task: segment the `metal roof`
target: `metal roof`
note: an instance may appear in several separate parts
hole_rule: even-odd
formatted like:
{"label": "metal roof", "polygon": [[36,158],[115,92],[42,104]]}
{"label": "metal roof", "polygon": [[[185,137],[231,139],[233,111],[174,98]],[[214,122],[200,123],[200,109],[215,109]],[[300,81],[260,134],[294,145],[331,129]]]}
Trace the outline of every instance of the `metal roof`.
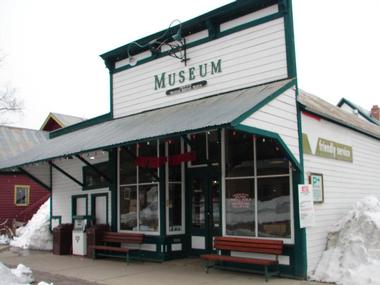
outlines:
{"label": "metal roof", "polygon": [[87,119],[79,117],[74,116],[57,113],[50,113],[53,115],[62,123],[64,127],[66,127],[70,125],[78,123],[83,121]]}
{"label": "metal roof", "polygon": [[351,114],[344,110],[327,102],[320,98],[304,91],[301,91],[298,97],[298,102],[303,105],[305,110],[316,114],[351,128],[363,133],[367,134],[373,137],[380,139],[380,127],[375,124],[366,121],[360,118],[353,114]]}
{"label": "metal roof", "polygon": [[278,90],[287,86],[293,80],[284,80],[276,82],[231,92],[150,111],[108,121],[72,132],[49,140],[43,144],[41,144],[9,161],[0,161],[0,169],[8,168],[22,165],[85,152],[113,147],[131,142],[171,135],[224,125],[228,124],[267,98]]}
{"label": "metal roof", "polygon": [[0,126],[0,160],[3,161],[8,159],[30,149],[36,145],[47,141],[47,133],[43,131],[12,127],[8,126]]}
{"label": "metal roof", "polygon": [[40,129],[43,130],[46,125],[49,121],[51,119],[53,120],[63,128],[71,125],[79,123],[87,119],[79,117],[74,116],[57,113],[50,112],[49,114],[42,125]]}

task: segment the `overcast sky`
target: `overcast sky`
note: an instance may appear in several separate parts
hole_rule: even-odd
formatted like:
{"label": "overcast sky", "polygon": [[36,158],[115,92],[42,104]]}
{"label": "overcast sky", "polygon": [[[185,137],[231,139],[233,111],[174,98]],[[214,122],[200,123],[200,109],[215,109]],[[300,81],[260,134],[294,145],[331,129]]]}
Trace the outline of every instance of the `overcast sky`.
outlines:
{"label": "overcast sky", "polygon": [[[197,0],[189,1],[167,0],[153,1],[97,0],[0,0],[0,49],[6,56],[6,60],[0,69],[0,86],[10,85],[16,88],[17,96],[24,101],[25,110],[22,116],[9,118],[14,126],[39,129],[49,112],[55,112],[89,118],[109,112],[109,77],[100,54],[160,30],[166,29],[172,20],[177,19],[185,21],[230,2],[219,0]],[[335,105],[342,96],[369,110],[375,104],[380,104],[380,92],[377,86],[380,73],[380,0],[375,0],[293,0],[298,77],[299,87]]]}

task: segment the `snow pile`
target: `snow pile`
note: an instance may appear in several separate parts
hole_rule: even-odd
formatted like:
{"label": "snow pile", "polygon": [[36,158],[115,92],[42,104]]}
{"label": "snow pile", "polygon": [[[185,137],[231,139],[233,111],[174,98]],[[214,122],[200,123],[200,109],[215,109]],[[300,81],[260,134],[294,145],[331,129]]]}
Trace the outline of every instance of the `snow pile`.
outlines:
{"label": "snow pile", "polygon": [[[32,275],[32,270],[28,267],[22,264],[20,264],[14,269],[10,269],[2,263],[0,261],[0,285],[29,285],[29,284],[34,282],[34,279]],[[44,281],[42,281],[37,284],[40,285],[55,285],[52,283],[47,283]]]}
{"label": "snow pile", "polygon": [[53,246],[52,235],[49,230],[50,220],[50,199],[48,199],[40,208],[37,212],[27,224],[23,227],[19,228],[16,232],[16,237],[10,241],[10,245],[14,247],[19,247],[25,249],[51,250]]}
{"label": "snow pile", "polygon": [[328,236],[327,249],[323,254],[311,279],[324,282],[334,282],[340,285],[380,285],[380,202],[376,197],[370,196],[358,201],[345,217],[339,222]]}
{"label": "snow pile", "polygon": [[0,245],[5,245],[9,244],[10,240],[8,237],[9,236],[4,235],[0,235]]}
{"label": "snow pile", "polygon": [[0,285],[21,285],[28,284],[34,281],[33,277],[32,276],[32,271],[27,267],[21,264],[20,264],[14,269],[10,269],[0,262]]}

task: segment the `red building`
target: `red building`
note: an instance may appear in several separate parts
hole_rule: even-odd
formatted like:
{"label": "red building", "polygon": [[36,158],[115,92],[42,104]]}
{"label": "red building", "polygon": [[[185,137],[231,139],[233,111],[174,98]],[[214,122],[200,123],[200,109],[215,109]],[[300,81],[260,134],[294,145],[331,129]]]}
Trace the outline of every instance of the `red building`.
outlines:
{"label": "red building", "polygon": [[[6,222],[10,225],[15,220],[22,222],[28,221],[39,208],[50,196],[50,190],[43,181],[42,182],[24,168],[19,167],[0,172],[0,225]],[[48,136],[48,132],[83,121],[85,119],[54,113],[50,113],[45,121],[39,130],[35,130],[5,126],[0,126],[0,160],[8,160],[19,153],[28,150],[33,146],[47,140]]]}

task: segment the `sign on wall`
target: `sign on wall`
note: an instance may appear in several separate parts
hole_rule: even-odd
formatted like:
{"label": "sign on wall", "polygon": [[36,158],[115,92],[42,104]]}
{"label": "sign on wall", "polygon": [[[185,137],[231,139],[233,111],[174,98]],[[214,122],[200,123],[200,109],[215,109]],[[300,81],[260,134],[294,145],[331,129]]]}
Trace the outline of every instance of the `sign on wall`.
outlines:
{"label": "sign on wall", "polygon": [[[318,138],[317,144],[316,146],[315,155],[320,157],[337,160],[349,162],[353,162],[353,151],[352,146],[347,145],[343,144],[333,141],[322,138]],[[313,155],[313,154],[307,134],[302,134],[302,137],[304,153]]]}
{"label": "sign on wall", "polygon": [[298,187],[299,207],[300,227],[303,228],[307,227],[312,226],[314,225],[315,217],[313,199],[313,189],[311,184],[299,184]]}
{"label": "sign on wall", "polygon": [[313,199],[314,203],[323,203],[324,199],[324,193],[323,176],[322,174],[312,173],[309,176],[309,182],[312,186],[313,190]]}

